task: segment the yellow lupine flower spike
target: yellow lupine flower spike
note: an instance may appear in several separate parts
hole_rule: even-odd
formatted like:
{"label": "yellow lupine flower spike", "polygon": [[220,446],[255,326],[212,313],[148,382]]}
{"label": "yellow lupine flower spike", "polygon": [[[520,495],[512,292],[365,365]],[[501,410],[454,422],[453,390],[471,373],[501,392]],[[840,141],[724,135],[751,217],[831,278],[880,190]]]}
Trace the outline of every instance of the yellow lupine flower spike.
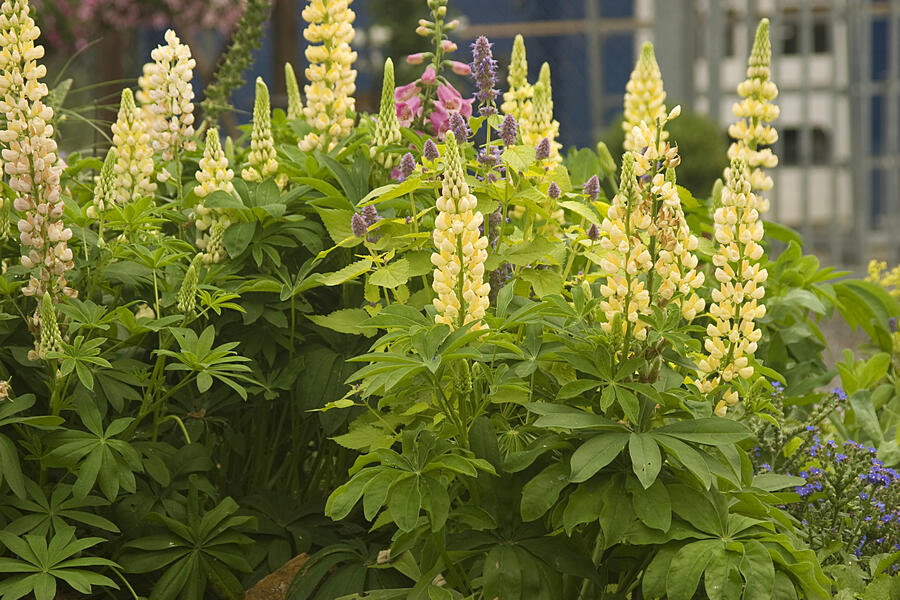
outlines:
{"label": "yellow lupine flower spike", "polygon": [[[607,234],[599,239],[600,247],[607,252],[600,265],[607,274],[606,283],[601,285],[600,291],[604,299],[598,304],[608,320],[600,325],[604,331],[617,337],[629,334],[637,340],[646,340],[647,326],[641,317],[650,313],[649,302],[649,293],[640,277],[651,270],[653,266],[650,253],[642,238],[653,223],[645,202],[641,199],[636,186],[635,158],[633,152],[625,152],[622,161],[619,191],[614,198],[601,225],[601,230]],[[614,324],[618,324],[621,330],[613,331]]]}
{"label": "yellow lupine flower spike", "polygon": [[[666,108],[664,101],[666,97],[659,67],[655,57],[653,45],[648,42],[643,45],[640,56],[626,86],[626,92],[624,101],[625,119],[622,126],[625,131],[625,140],[623,146],[625,150],[640,151],[642,147],[636,144],[631,131],[643,121],[650,127],[655,127],[658,119],[666,117]],[[667,133],[663,132],[660,142],[666,141]]]}
{"label": "yellow lupine flower spike", "polygon": [[559,123],[553,117],[553,106],[550,70],[548,63],[543,63],[539,78],[533,89],[533,98],[526,106],[522,120],[521,128],[523,143],[527,145],[537,146],[544,138],[548,138],[550,145],[550,159],[556,162],[561,162],[562,158],[559,152],[561,145],[557,140],[559,133]]}
{"label": "yellow lupine flower spike", "polygon": [[[13,206],[21,214],[18,222],[19,238],[27,253],[21,257],[21,264],[31,272],[28,283],[22,289],[23,295],[40,298],[49,292],[52,301],[56,301],[59,293],[72,297],[78,293],[68,285],[65,273],[73,268],[73,251],[66,245],[73,233],[63,222],[64,207],[60,177],[63,167],[58,157],[53,124],[53,109],[42,101],[48,94],[47,85],[40,81],[46,74],[46,67],[37,61],[44,56],[44,48],[35,42],[41,33],[30,14],[28,1],[23,0],[5,0],[0,7],[0,113],[4,117],[0,130],[3,164],[9,185],[15,192]],[[39,328],[39,315],[35,312],[32,329],[36,334]]]}
{"label": "yellow lupine flower spike", "polygon": [[116,151],[116,162],[114,168],[115,177],[113,185],[113,195],[116,202],[121,205],[154,195],[156,184],[152,179],[154,168],[150,138],[145,121],[138,111],[132,91],[126,87],[122,92],[117,119],[111,128],[113,135],[113,145]]}
{"label": "yellow lupine flower spike", "polygon": [[[202,199],[215,191],[234,192],[232,181],[234,174],[228,166],[228,161],[222,148],[217,128],[210,128],[207,132],[204,154],[199,163],[200,168],[195,175],[199,184],[194,189],[195,194]],[[203,262],[207,264],[220,262],[226,255],[223,242],[224,231],[231,224],[231,220],[224,210],[208,208],[201,202],[195,207],[197,235],[196,243],[198,247],[204,250]]]}
{"label": "yellow lupine flower spike", "polygon": [[[471,194],[465,179],[465,171],[454,136],[449,134],[446,138],[446,161],[442,184],[442,192],[436,201],[437,213],[433,238],[436,249],[430,259],[435,266],[433,288],[437,296],[433,302],[437,311],[436,322],[455,327],[482,320],[489,305],[490,284],[484,281],[488,241],[479,228],[484,220],[482,213],[476,210],[477,198]],[[482,322],[474,324],[474,329],[482,329],[488,326]]]}
{"label": "yellow lupine flower spike", "polygon": [[258,77],[256,81],[256,90],[251,137],[251,148],[248,158],[248,167],[242,170],[242,178],[248,181],[260,181],[275,174],[278,168],[272,131],[269,92],[262,78]]}
{"label": "yellow lupine flower spike", "polygon": [[510,61],[508,79],[509,89],[503,95],[503,102],[501,106],[502,113],[513,115],[517,121],[521,121],[525,111],[525,106],[532,97],[533,93],[532,87],[527,80],[528,72],[526,52],[524,40],[521,34],[516,34]]}
{"label": "yellow lupine flower spike", "polygon": [[385,62],[382,93],[379,114],[375,123],[375,128],[372,145],[370,149],[370,156],[375,159],[387,169],[392,169],[399,161],[396,156],[386,151],[385,146],[400,144],[401,140],[401,134],[396,112],[394,92],[395,86],[394,67],[391,59],[387,58]]}
{"label": "yellow lupine flower spike", "polygon": [[285,80],[288,99],[287,116],[289,120],[299,119],[303,116],[303,107],[299,87],[293,67],[290,63],[285,63]]}
{"label": "yellow lupine flower spike", "polygon": [[352,0],[310,0],[301,14],[308,25],[304,32],[305,39],[310,43],[304,51],[310,66],[305,71],[309,84],[304,87],[307,104],[303,110],[307,121],[315,129],[301,140],[299,145],[302,150],[307,151],[317,148],[331,151],[343,137],[348,135],[354,123],[355,103],[354,99],[356,72],[352,67],[358,55],[349,48],[355,34],[352,24],[356,14],[348,8]]}
{"label": "yellow lupine flower spike", "polygon": [[[769,38],[769,19],[763,19],[758,26],[752,51],[748,62],[747,79],[738,85],[737,92],[744,100],[733,105],[733,113],[740,119],[729,127],[729,135],[735,140],[728,149],[729,159],[741,158],[750,170],[749,177],[751,188],[754,192],[764,192],[772,189],[773,181],[762,169],[774,168],[779,161],[769,147],[759,149],[760,146],[769,146],[777,141],[779,135],[771,124],[779,115],[779,107],[772,102],[778,95],[777,86],[770,79],[771,45]],[[759,212],[766,212],[769,208],[769,201],[757,193],[759,200]]]}
{"label": "yellow lupine flower spike", "polygon": [[147,93],[150,102],[148,109],[151,115],[151,125],[153,129],[152,143],[154,150],[161,151],[164,160],[171,160],[178,150],[193,150],[195,145],[192,139],[194,118],[193,109],[194,92],[192,87],[193,69],[197,62],[192,58],[190,48],[182,43],[174,31],[170,29],[165,32],[165,45],[158,46],[150,54],[156,66],[149,70],[147,85]]}
{"label": "yellow lupine flower spike", "polygon": [[[762,331],[754,326],[754,321],[765,316],[766,308],[761,302],[765,292],[763,285],[767,278],[767,271],[759,265],[764,251],[760,244],[764,231],[759,215],[759,200],[752,190],[743,159],[735,158],[725,172],[726,184],[722,192],[721,205],[714,212],[714,234],[718,249],[712,260],[719,287],[712,290],[709,314],[713,321],[707,325],[707,338],[704,345],[707,354],[699,363],[700,379],[698,386],[702,392],[708,393],[721,383],[728,383],[738,378],[749,379],[755,372],[748,359],[755,353]],[[717,414],[723,414],[727,407],[738,403],[738,395],[733,388],[726,391],[723,405],[717,407]]]}
{"label": "yellow lupine flower spike", "polygon": [[651,193],[660,200],[656,221],[657,259],[654,267],[661,280],[657,293],[662,300],[672,301],[681,309],[682,315],[686,320],[690,321],[705,308],[705,302],[695,291],[703,285],[705,278],[703,272],[697,270],[698,260],[695,254],[699,242],[696,236],[692,234],[687,224],[675,183],[675,168],[667,168],[665,175],[658,173],[651,180]]}

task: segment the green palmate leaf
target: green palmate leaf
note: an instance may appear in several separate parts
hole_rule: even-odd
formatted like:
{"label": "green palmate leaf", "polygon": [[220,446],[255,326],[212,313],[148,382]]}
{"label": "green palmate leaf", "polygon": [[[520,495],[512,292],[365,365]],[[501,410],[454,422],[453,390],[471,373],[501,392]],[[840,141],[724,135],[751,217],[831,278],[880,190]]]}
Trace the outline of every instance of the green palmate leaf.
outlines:
{"label": "green palmate leaf", "polygon": [[409,262],[405,259],[401,258],[393,261],[386,265],[375,270],[369,277],[369,282],[374,285],[389,288],[396,288],[406,283],[409,279]]}
{"label": "green palmate leaf", "polygon": [[651,434],[643,434],[631,433],[629,440],[629,452],[632,462],[633,471],[645,489],[649,488],[656,480],[662,465],[662,459],[659,447]]}
{"label": "green palmate leaf", "polygon": [[570,481],[576,483],[586,481],[615,459],[629,441],[629,434],[623,433],[601,433],[589,439],[574,452],[571,458],[571,472]]}
{"label": "green palmate leaf", "polygon": [[772,560],[763,544],[755,540],[750,540],[743,543],[743,557],[740,563],[740,571],[746,582],[743,596],[743,600],[771,600],[774,586],[775,576],[774,566]]}
{"label": "green palmate leaf", "polygon": [[582,203],[574,201],[563,201],[558,203],[560,206],[575,213],[590,224],[596,224],[599,228],[601,221],[595,210]]}
{"label": "green palmate leaf", "polygon": [[665,434],[685,441],[717,446],[734,444],[752,438],[752,433],[744,424],[725,418],[717,418],[713,417],[677,422],[654,430],[654,433]]}
{"label": "green palmate leaf", "polygon": [[662,531],[668,531],[671,524],[672,509],[671,502],[666,486],[661,480],[657,479],[647,488],[639,487],[635,485],[628,485],[634,479],[627,479],[627,487],[629,487],[632,497],[632,506],[637,517],[648,527]]}
{"label": "green palmate leaf", "polygon": [[[324,274],[316,274],[310,277],[310,280],[320,285],[329,286],[334,286],[339,285],[356,278],[369,271],[372,265],[371,259],[365,258],[350,264],[336,272]],[[302,288],[307,286],[300,286]]]}
{"label": "green palmate leaf", "polygon": [[256,223],[234,223],[227,228],[224,234],[224,244],[229,256],[236,257],[243,253],[248,247],[253,238],[256,226]]}
{"label": "green palmate leaf", "polygon": [[535,147],[528,145],[517,145],[506,148],[501,156],[501,160],[512,168],[518,171],[527,171],[530,166],[535,162]]}
{"label": "green palmate leaf", "polygon": [[419,513],[422,506],[422,490],[420,489],[418,477],[408,477],[395,484],[391,490],[388,505],[392,518],[401,531],[412,531],[418,523]]}
{"label": "green palmate leaf", "polygon": [[342,333],[358,335],[372,336],[375,333],[360,326],[371,318],[365,309],[349,308],[339,310],[326,315],[308,315],[309,320],[318,325]]}
{"label": "green palmate leaf", "polygon": [[244,204],[238,197],[233,194],[219,190],[212,192],[203,199],[203,205],[209,208],[226,209],[239,209],[244,208]]}
{"label": "green palmate leaf", "polygon": [[717,548],[721,548],[722,541],[717,540],[704,540],[684,545],[673,557],[669,569],[666,582],[667,600],[691,600],[699,584],[701,576],[712,558],[712,554]]}
{"label": "green palmate leaf", "polygon": [[561,274],[548,269],[527,269],[521,272],[520,277],[525,281],[532,285],[536,296],[540,297],[544,297],[561,292],[563,287],[563,280]]}
{"label": "green palmate leaf", "polygon": [[522,496],[520,504],[523,521],[532,521],[541,517],[554,505],[560,493],[569,483],[569,467],[564,463],[558,462],[552,464],[543,470],[522,488]]}

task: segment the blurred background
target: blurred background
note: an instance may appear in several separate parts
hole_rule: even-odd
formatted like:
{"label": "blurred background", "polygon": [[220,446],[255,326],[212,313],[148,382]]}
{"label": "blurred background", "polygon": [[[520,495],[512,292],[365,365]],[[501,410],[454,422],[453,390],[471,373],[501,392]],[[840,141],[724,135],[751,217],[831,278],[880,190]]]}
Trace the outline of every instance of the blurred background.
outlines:
{"label": "blurred background", "polygon": [[[860,268],[871,258],[900,261],[900,0],[515,0],[450,0],[449,12],[463,23],[455,32],[460,48],[453,58],[469,62],[468,44],[478,35],[489,36],[500,64],[503,89],[513,37],[520,32],[525,38],[532,81],[545,61],[551,64],[555,113],[564,145],[593,147],[599,139],[607,142],[615,155],[621,144],[620,118],[625,85],[642,42],[653,41],[668,95],[667,105],[682,104],[685,113],[670,128],[685,157],[679,178],[698,194],[706,193],[722,167],[737,84],[744,79],[748,53],[759,18],[770,18],[773,49],[773,78],[780,88],[781,118],[775,123],[781,137],[775,147],[781,165],[775,170],[770,219],[796,229],[823,263]],[[66,124],[81,148],[101,144],[121,86],[132,85],[166,27],[173,26],[194,51],[200,88],[209,77],[241,11],[241,0],[33,0],[52,63],[49,80],[74,78]],[[388,55],[400,63],[405,54],[426,49],[414,30],[418,19],[426,16],[425,0],[357,0],[350,6],[357,13],[358,108],[368,112],[377,110],[383,61]],[[275,106],[285,106],[283,64],[290,60],[303,80],[302,0],[275,0],[262,47],[246,82],[261,74],[270,85]],[[253,88],[248,84],[234,95],[237,117],[223,125],[232,129],[249,119]],[[421,69],[402,64],[397,79],[400,85],[418,76]],[[469,82],[454,81],[463,90]]]}

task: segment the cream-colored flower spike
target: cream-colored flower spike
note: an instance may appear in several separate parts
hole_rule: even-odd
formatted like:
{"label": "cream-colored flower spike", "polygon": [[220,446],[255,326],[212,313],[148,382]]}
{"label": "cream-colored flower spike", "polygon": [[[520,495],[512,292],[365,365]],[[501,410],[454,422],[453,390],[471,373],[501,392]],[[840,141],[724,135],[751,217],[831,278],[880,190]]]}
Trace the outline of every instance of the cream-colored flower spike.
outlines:
{"label": "cream-colored flower spike", "polygon": [[533,95],[533,87],[527,82],[528,71],[526,51],[523,36],[517,33],[514,40],[508,76],[509,89],[503,95],[503,102],[501,106],[502,113],[513,115],[517,121],[521,121],[525,111],[525,107]]}
{"label": "cream-colored flower spike", "polygon": [[465,179],[465,172],[454,135],[447,135],[446,140],[446,163],[442,183],[442,192],[436,203],[438,213],[436,218],[433,239],[437,251],[432,254],[431,260],[435,267],[433,288],[437,295],[433,302],[437,311],[436,322],[456,327],[475,322],[474,329],[482,329],[488,327],[482,320],[489,305],[490,284],[484,281],[488,240],[479,230],[484,221],[482,213],[476,210],[477,200],[471,193]]}
{"label": "cream-colored flower spike", "polygon": [[373,145],[370,149],[370,156],[377,159],[386,169],[390,169],[399,162],[396,156],[386,151],[384,146],[401,144],[401,136],[399,122],[397,118],[394,95],[395,83],[393,63],[391,59],[387,58],[385,63],[381,101],[379,114],[375,123],[375,129],[373,139]]}
{"label": "cream-colored flower spike", "polygon": [[154,170],[153,152],[146,124],[138,110],[131,90],[127,88],[123,90],[117,120],[112,126],[113,142],[117,158],[113,169],[115,176],[112,187],[112,194],[115,202],[121,205],[154,195],[156,184],[152,179]]}
{"label": "cream-colored flower spike", "polygon": [[251,137],[251,148],[248,158],[248,167],[242,170],[242,176],[244,180],[257,182],[272,176],[277,172],[278,166],[272,131],[269,92],[262,78],[258,77],[256,81],[256,90]]}
{"label": "cream-colored flower spike", "polygon": [[649,293],[641,276],[649,272],[653,267],[651,255],[644,241],[645,234],[652,225],[651,216],[636,187],[635,158],[633,152],[625,152],[622,159],[619,191],[614,198],[600,229],[607,234],[600,238],[600,247],[607,252],[600,265],[607,274],[606,282],[600,289],[603,299],[599,304],[607,319],[601,326],[604,331],[617,337],[629,335],[640,341],[647,338],[647,326],[643,318],[651,312]]}
{"label": "cream-colored flower spike", "polygon": [[729,135],[735,140],[728,149],[729,159],[741,158],[746,164],[750,171],[749,179],[752,190],[758,194],[760,212],[766,212],[769,208],[769,200],[760,194],[771,189],[774,181],[762,170],[773,168],[779,163],[777,157],[769,147],[777,141],[779,135],[771,124],[779,115],[779,107],[771,102],[777,97],[778,92],[776,84],[770,80],[771,46],[769,38],[769,19],[762,19],[757,29],[754,43],[748,63],[747,79],[738,85],[737,91],[743,100],[733,106],[733,113],[740,119],[729,127]]}
{"label": "cream-colored flower spike", "polygon": [[[5,117],[0,136],[4,169],[10,186],[16,193],[13,206],[20,214],[18,225],[21,243],[30,250],[21,259],[22,266],[32,271],[28,282],[22,289],[23,295],[41,298],[48,294],[54,302],[60,293],[73,298],[78,293],[69,286],[64,273],[73,268],[73,251],[66,245],[73,233],[63,222],[64,205],[61,195],[60,175],[63,167],[58,158],[53,125],[53,109],[42,101],[48,93],[47,85],[39,80],[46,75],[46,67],[37,62],[44,54],[43,46],[34,44],[41,33],[29,13],[29,6],[26,0],[5,0],[0,7],[0,112]],[[38,337],[40,317],[35,313],[32,330]]]}
{"label": "cream-colored flower spike", "polygon": [[[759,265],[764,251],[760,244],[764,231],[759,215],[759,200],[752,190],[743,159],[735,158],[725,172],[726,184],[722,192],[721,206],[714,212],[714,235],[718,246],[713,261],[718,288],[711,291],[712,303],[708,311],[713,321],[707,325],[707,338],[704,345],[707,354],[699,363],[700,379],[698,386],[702,392],[709,393],[721,383],[727,384],[737,379],[749,379],[755,371],[748,361],[755,352],[762,332],[753,323],[765,316],[766,308],[761,302],[765,293],[763,285],[767,278],[767,271]],[[722,414],[739,400],[737,392],[730,386],[716,409],[716,414]]]}
{"label": "cream-colored flower spike", "polygon": [[99,175],[95,179],[93,203],[87,210],[87,215],[92,218],[96,218],[104,211],[109,208],[115,202],[114,189],[114,169],[117,158],[115,148],[110,148],[107,153]]}
{"label": "cream-colored flower spike", "polygon": [[550,142],[550,159],[558,163],[563,160],[559,152],[561,145],[557,140],[559,132],[559,123],[553,117],[554,104],[552,98],[552,90],[550,74],[550,69],[548,63],[543,63],[538,81],[533,88],[533,99],[526,106],[520,127],[524,144],[536,146],[546,137]]}
{"label": "cream-colored flower spike", "polygon": [[298,84],[294,70],[291,64],[286,62],[285,65],[285,79],[288,101],[287,116],[289,120],[294,120],[303,117],[303,109],[302,100]]}
{"label": "cream-colored flower spike", "polygon": [[156,67],[144,72],[147,77],[147,95],[150,102],[148,107],[152,129],[152,143],[154,150],[162,152],[164,160],[171,160],[178,151],[195,149],[195,145],[192,140],[194,119],[193,110],[194,91],[192,86],[193,70],[196,64],[187,45],[183,44],[173,30],[169,29],[165,34],[166,44],[159,46],[150,53]]}
{"label": "cream-colored flower spike", "polygon": [[355,105],[354,99],[356,72],[352,67],[358,55],[349,47],[356,33],[352,25],[356,14],[348,8],[352,0],[310,0],[301,14],[308,25],[304,32],[305,39],[310,43],[304,51],[310,66],[306,69],[306,77],[310,83],[305,86],[306,104],[303,111],[307,121],[315,131],[308,134],[300,141],[299,147],[306,151],[318,148],[328,150],[334,148],[340,140],[348,135],[354,123]]}
{"label": "cream-colored flower spike", "polygon": [[675,183],[675,168],[667,168],[665,175],[658,173],[651,180],[651,192],[658,200],[659,210],[655,218],[657,259],[654,266],[656,272],[660,277],[660,285],[657,291],[659,298],[666,301],[672,301],[681,309],[682,315],[687,321],[692,321],[705,307],[705,301],[696,292],[704,283],[705,277],[702,271],[697,270],[698,260],[694,253],[699,245],[697,237],[691,233],[686,221]]}
{"label": "cream-colored flower spike", "polygon": [[[623,146],[625,150],[640,151],[641,147],[636,145],[631,131],[643,121],[651,128],[656,126],[657,120],[666,116],[666,107],[664,103],[666,97],[659,67],[655,57],[653,45],[647,41],[642,47],[640,56],[626,86],[626,92],[624,100],[625,119],[622,125],[625,132],[625,140]],[[663,133],[661,141],[665,142],[667,134]]]}
{"label": "cream-colored flower spike", "polygon": [[[199,185],[194,188],[195,194],[202,199],[216,191],[222,191],[231,194],[234,190],[232,182],[235,173],[228,167],[228,161],[222,148],[217,128],[212,128],[207,131],[204,154],[199,163],[200,169],[195,175]],[[195,207],[196,219],[195,223],[198,233],[196,241],[197,246],[204,250],[203,260],[206,264],[220,262],[226,255],[223,238],[225,229],[231,224],[231,220],[224,210],[206,207],[202,202]]]}

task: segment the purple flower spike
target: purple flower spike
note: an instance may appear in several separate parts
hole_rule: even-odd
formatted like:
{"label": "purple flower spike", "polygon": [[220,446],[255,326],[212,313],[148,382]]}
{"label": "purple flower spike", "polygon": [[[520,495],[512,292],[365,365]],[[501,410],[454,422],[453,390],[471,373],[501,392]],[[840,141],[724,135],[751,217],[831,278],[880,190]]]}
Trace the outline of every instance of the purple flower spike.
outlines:
{"label": "purple flower spike", "polygon": [[378,214],[377,210],[374,205],[366,205],[362,210],[362,216],[365,221],[367,227],[372,225],[376,223],[381,218]]}
{"label": "purple flower spike", "polygon": [[544,160],[549,159],[551,150],[550,141],[548,137],[544,137],[535,148],[535,160]]}
{"label": "purple flower spike", "polygon": [[476,91],[475,95],[481,107],[480,112],[481,116],[488,116],[497,112],[493,104],[499,93],[494,87],[496,83],[497,62],[493,58],[491,49],[492,45],[485,36],[479,36],[472,45],[473,61],[470,65],[472,74],[476,84]]}
{"label": "purple flower spike", "polygon": [[888,322],[889,328],[892,333],[896,333],[898,330],[898,322],[896,318],[892,317],[888,319]]}
{"label": "purple flower spike", "polygon": [[429,139],[424,143],[423,154],[424,158],[430,161],[436,160],[440,155],[437,147],[433,140]]}
{"label": "purple flower spike", "polygon": [[411,153],[406,153],[402,158],[400,164],[400,174],[403,180],[407,179],[410,175],[414,172],[416,165],[415,159]]}
{"label": "purple flower spike", "polygon": [[357,213],[353,213],[355,214],[351,217],[351,229],[354,235],[358,237],[364,237],[366,234],[368,226],[364,217]]}
{"label": "purple flower spike", "polygon": [[515,143],[518,130],[518,124],[514,116],[510,114],[507,114],[501,124],[499,131],[500,138],[507,147],[514,145]]}
{"label": "purple flower spike", "polygon": [[548,188],[547,192],[548,196],[552,199],[558,199],[561,195],[561,191],[559,187],[556,182],[551,182]]}
{"label": "purple flower spike", "polygon": [[461,144],[467,141],[470,131],[465,117],[457,111],[450,114],[449,123],[449,130],[455,135],[457,142]]}
{"label": "purple flower spike", "polygon": [[583,192],[591,201],[595,201],[599,197],[600,191],[600,184],[597,175],[593,175],[583,186]]}
{"label": "purple flower spike", "polygon": [[592,224],[590,228],[589,228],[587,232],[588,238],[594,241],[598,240],[600,237],[600,231],[596,224]]}

